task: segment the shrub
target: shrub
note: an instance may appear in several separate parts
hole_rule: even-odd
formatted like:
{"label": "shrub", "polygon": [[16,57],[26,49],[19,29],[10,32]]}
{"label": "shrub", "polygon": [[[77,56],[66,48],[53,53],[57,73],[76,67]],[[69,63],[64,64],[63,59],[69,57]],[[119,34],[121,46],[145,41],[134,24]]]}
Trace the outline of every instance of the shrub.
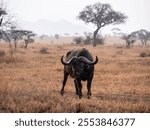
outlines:
{"label": "shrub", "polygon": [[86,39],[84,41],[85,46],[87,44],[91,44],[92,42],[92,38],[90,36],[86,36]]}
{"label": "shrub", "polygon": [[0,57],[4,57],[5,55],[5,54],[4,50],[0,50]]}
{"label": "shrub", "polygon": [[48,48],[43,47],[40,49],[40,53],[43,54],[48,54],[49,52],[48,53]]}
{"label": "shrub", "polygon": [[76,37],[72,40],[76,43],[74,44],[81,44],[83,40],[83,38],[81,37]]}
{"label": "shrub", "polygon": [[147,53],[143,52],[140,54],[140,57],[147,57],[148,56]]}
{"label": "shrub", "polygon": [[[95,43],[98,45],[104,45],[104,39],[101,35],[99,36],[95,39]],[[93,40],[94,42],[93,37],[89,36],[86,36],[85,40],[83,41],[85,45],[86,44],[93,44]]]}
{"label": "shrub", "polygon": [[98,37],[98,39],[97,37],[95,41],[97,45],[104,45],[104,38],[103,37]]}

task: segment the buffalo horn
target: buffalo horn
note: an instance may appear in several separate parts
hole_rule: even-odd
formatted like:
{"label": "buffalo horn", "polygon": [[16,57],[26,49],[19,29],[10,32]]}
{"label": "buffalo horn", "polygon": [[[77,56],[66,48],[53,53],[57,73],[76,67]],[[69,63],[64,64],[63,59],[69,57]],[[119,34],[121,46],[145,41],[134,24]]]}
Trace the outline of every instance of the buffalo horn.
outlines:
{"label": "buffalo horn", "polygon": [[86,57],[81,56],[78,58],[81,62],[82,61],[90,65],[95,65],[98,61],[98,57],[96,55],[96,60],[94,62],[87,59]]}
{"label": "buffalo horn", "polygon": [[69,65],[71,63],[73,59],[77,59],[77,56],[74,56],[67,61],[66,63],[63,59],[64,56],[62,56],[61,59],[61,63],[64,65]]}

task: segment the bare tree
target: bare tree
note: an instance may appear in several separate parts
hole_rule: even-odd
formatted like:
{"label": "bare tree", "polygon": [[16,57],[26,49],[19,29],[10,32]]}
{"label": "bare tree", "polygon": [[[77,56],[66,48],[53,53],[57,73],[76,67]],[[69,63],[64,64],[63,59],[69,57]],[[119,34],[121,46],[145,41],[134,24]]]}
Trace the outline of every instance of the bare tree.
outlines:
{"label": "bare tree", "polygon": [[4,2],[2,1],[4,0],[0,0],[0,29],[3,30],[11,30],[12,27],[17,27],[18,25],[17,26],[17,21],[15,16],[11,14],[11,12],[7,10],[7,4]]}
{"label": "bare tree", "polygon": [[[14,21],[14,16],[10,15],[10,13],[8,13],[6,3],[3,2],[3,0],[0,0],[0,37],[7,41],[11,44],[11,32],[7,31],[9,30],[13,30],[12,29],[17,27],[17,24],[15,20]],[[3,37],[4,35],[4,39]]]}
{"label": "bare tree", "polygon": [[2,24],[3,20],[3,16],[7,15],[6,10],[6,6],[5,6],[3,1],[0,1],[0,27]]}
{"label": "bare tree", "polygon": [[128,17],[123,14],[124,13],[118,12],[113,10],[110,4],[95,3],[94,5],[90,5],[85,7],[79,14],[78,18],[81,20],[82,20],[86,23],[91,23],[95,25],[96,25],[96,29],[93,34],[93,40],[94,38],[93,46],[96,46],[96,38],[100,29],[105,26],[111,24],[116,24],[125,23],[125,22],[127,18]]}

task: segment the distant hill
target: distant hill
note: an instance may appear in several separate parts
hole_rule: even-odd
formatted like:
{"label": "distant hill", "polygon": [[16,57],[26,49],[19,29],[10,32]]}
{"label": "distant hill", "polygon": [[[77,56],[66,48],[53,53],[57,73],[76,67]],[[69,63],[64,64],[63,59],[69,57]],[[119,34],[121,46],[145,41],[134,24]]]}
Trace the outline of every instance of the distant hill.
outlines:
{"label": "distant hill", "polygon": [[88,32],[92,31],[87,28],[83,26],[72,23],[68,21],[62,20],[54,22],[56,21],[53,21],[45,19],[41,19],[43,20],[39,20],[35,22],[33,22],[23,21],[21,24],[24,29],[32,30],[33,31],[38,34],[44,34],[49,35],[62,34],[60,35],[67,34],[65,35],[70,34],[71,34],[71,35],[76,33],[83,34],[83,32]]}

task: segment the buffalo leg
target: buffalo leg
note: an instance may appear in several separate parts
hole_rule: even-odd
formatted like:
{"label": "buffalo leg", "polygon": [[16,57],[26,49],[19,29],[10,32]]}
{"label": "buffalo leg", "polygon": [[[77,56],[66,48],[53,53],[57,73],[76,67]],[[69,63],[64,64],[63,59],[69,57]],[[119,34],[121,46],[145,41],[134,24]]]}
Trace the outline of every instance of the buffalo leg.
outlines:
{"label": "buffalo leg", "polygon": [[82,87],[81,80],[79,80],[77,81],[78,85],[78,94],[80,100],[82,97]]}
{"label": "buffalo leg", "polygon": [[75,87],[76,91],[76,95],[78,95],[78,84],[77,80],[74,80]]}
{"label": "buffalo leg", "polygon": [[88,80],[87,81],[87,87],[88,93],[87,91],[88,100],[90,98],[91,94],[91,88],[92,78]]}
{"label": "buffalo leg", "polygon": [[91,94],[91,81],[87,81],[87,87],[88,93],[87,91],[88,100],[90,98]]}
{"label": "buffalo leg", "polygon": [[64,93],[64,88],[66,84],[67,79],[69,75],[69,74],[64,72],[64,76],[63,85],[61,91],[62,96]]}

